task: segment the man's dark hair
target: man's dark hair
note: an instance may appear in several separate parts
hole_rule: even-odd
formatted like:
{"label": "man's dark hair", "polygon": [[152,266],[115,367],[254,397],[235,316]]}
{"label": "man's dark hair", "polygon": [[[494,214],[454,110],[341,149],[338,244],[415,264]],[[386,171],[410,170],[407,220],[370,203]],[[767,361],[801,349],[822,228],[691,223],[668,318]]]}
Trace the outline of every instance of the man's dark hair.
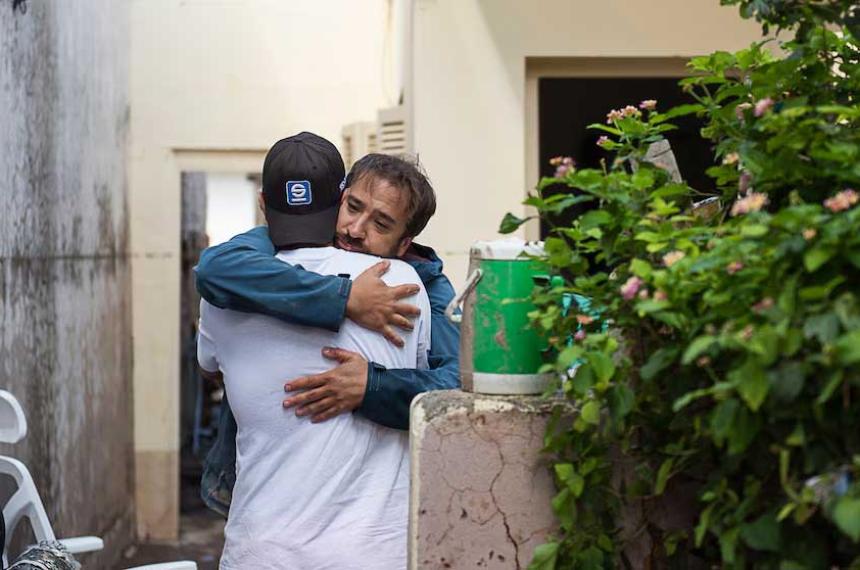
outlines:
{"label": "man's dark hair", "polygon": [[436,209],[436,200],[435,193],[426,174],[415,159],[410,158],[376,153],[371,153],[358,160],[352,167],[346,178],[345,187],[349,187],[361,180],[368,177],[382,180],[403,191],[407,192],[408,201],[407,208],[408,219],[406,227],[406,237],[415,237],[423,230]]}

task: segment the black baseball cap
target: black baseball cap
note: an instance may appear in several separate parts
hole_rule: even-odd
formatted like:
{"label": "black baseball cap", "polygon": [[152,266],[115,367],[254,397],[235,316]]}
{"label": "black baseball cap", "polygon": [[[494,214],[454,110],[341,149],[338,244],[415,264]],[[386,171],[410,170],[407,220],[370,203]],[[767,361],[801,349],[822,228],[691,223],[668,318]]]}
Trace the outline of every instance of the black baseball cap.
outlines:
{"label": "black baseball cap", "polygon": [[296,135],[280,140],[271,147],[264,161],[262,176],[262,189],[270,238],[277,249],[295,245],[324,245],[332,242],[335,232],[342,184],[345,174],[343,160],[337,148],[328,140],[309,132],[302,132]]}

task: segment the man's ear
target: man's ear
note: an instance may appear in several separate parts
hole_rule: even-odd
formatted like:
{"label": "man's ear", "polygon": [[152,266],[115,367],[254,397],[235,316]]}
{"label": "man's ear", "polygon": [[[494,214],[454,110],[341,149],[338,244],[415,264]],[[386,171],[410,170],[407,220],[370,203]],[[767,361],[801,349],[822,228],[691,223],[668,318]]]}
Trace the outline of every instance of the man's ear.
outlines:
{"label": "man's ear", "polygon": [[397,257],[403,257],[406,253],[412,244],[412,237],[403,237],[398,245],[397,252]]}
{"label": "man's ear", "polygon": [[257,200],[259,209],[265,214],[265,203],[264,196],[262,190],[258,193]]}

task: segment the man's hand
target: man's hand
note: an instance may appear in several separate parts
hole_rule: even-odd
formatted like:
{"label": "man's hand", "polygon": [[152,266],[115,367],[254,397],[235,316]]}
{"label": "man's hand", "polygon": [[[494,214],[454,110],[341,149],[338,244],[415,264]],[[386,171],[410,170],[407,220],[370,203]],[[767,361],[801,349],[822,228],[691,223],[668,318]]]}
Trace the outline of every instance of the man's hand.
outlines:
{"label": "man's hand", "polygon": [[310,415],[313,423],[322,422],[344,412],[350,412],[359,407],[363,400],[367,383],[368,363],[360,354],[336,348],[327,347],[322,349],[323,356],[341,362],[338,366],[324,373],[298,378],[285,384],[285,391],[290,392],[305,390],[298,394],[289,396],[282,404],[286,408],[296,406],[296,416]]}
{"label": "man's hand", "polygon": [[417,294],[420,289],[417,285],[406,284],[394,287],[387,286],[381,278],[390,268],[390,261],[381,261],[360,274],[353,282],[346,308],[346,316],[363,327],[382,333],[388,341],[401,348],[404,344],[402,338],[396,334],[394,327],[412,331],[413,325],[410,319],[420,315],[420,309],[412,304],[399,302],[402,298]]}

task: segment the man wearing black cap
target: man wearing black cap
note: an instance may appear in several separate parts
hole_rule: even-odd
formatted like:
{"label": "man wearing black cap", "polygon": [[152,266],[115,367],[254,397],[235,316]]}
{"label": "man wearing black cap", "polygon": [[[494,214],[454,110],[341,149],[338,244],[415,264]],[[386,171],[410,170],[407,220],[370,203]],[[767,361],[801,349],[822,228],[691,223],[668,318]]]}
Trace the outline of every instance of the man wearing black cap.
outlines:
{"label": "man wearing black cap", "polygon": [[[408,440],[404,432],[379,426],[358,415],[344,414],[318,425],[282,407],[282,378],[317,374],[328,367],[319,350],[334,345],[391,368],[427,368],[430,339],[429,300],[421,288],[411,301],[422,311],[411,330],[404,332],[402,347],[393,346],[380,335],[347,320],[337,332],[286,323],[270,317],[219,309],[202,300],[197,358],[203,370],[223,373],[226,392],[237,421],[237,475],[220,568],[399,569],[406,566],[406,528],[408,497]],[[268,153],[263,170],[263,197],[270,234],[279,251],[277,261],[324,274],[358,275],[378,262],[377,258],[332,247],[344,168],[338,152],[329,142],[307,132],[277,142]],[[417,273],[407,264],[394,259],[385,278],[392,286],[420,282]]]}
{"label": "man wearing black cap", "polygon": [[[337,246],[385,257],[398,257],[414,267],[431,300],[432,335],[428,370],[388,367],[349,350],[326,348],[322,354],[336,363],[323,373],[282,379],[287,384],[286,405],[317,422],[354,411],[382,426],[408,429],[410,402],[421,391],[459,388],[459,329],[444,317],[445,308],[455,293],[444,273],[441,260],[431,248],[413,243],[435,210],[435,195],[425,175],[411,161],[387,155],[371,154],[356,162],[346,180],[337,225]],[[379,332],[396,344],[398,339],[395,327],[408,328],[416,310],[413,305],[399,302],[404,295],[414,294],[413,284],[388,288],[380,277],[389,261],[382,262],[360,274],[347,276],[323,275],[276,260],[275,250],[266,227],[259,227],[205,250],[196,269],[198,291],[212,305],[233,310],[264,314],[289,322],[336,332],[347,319]],[[216,442],[205,459],[201,495],[209,507],[227,517],[235,474],[235,423],[226,400],[222,405]]]}

